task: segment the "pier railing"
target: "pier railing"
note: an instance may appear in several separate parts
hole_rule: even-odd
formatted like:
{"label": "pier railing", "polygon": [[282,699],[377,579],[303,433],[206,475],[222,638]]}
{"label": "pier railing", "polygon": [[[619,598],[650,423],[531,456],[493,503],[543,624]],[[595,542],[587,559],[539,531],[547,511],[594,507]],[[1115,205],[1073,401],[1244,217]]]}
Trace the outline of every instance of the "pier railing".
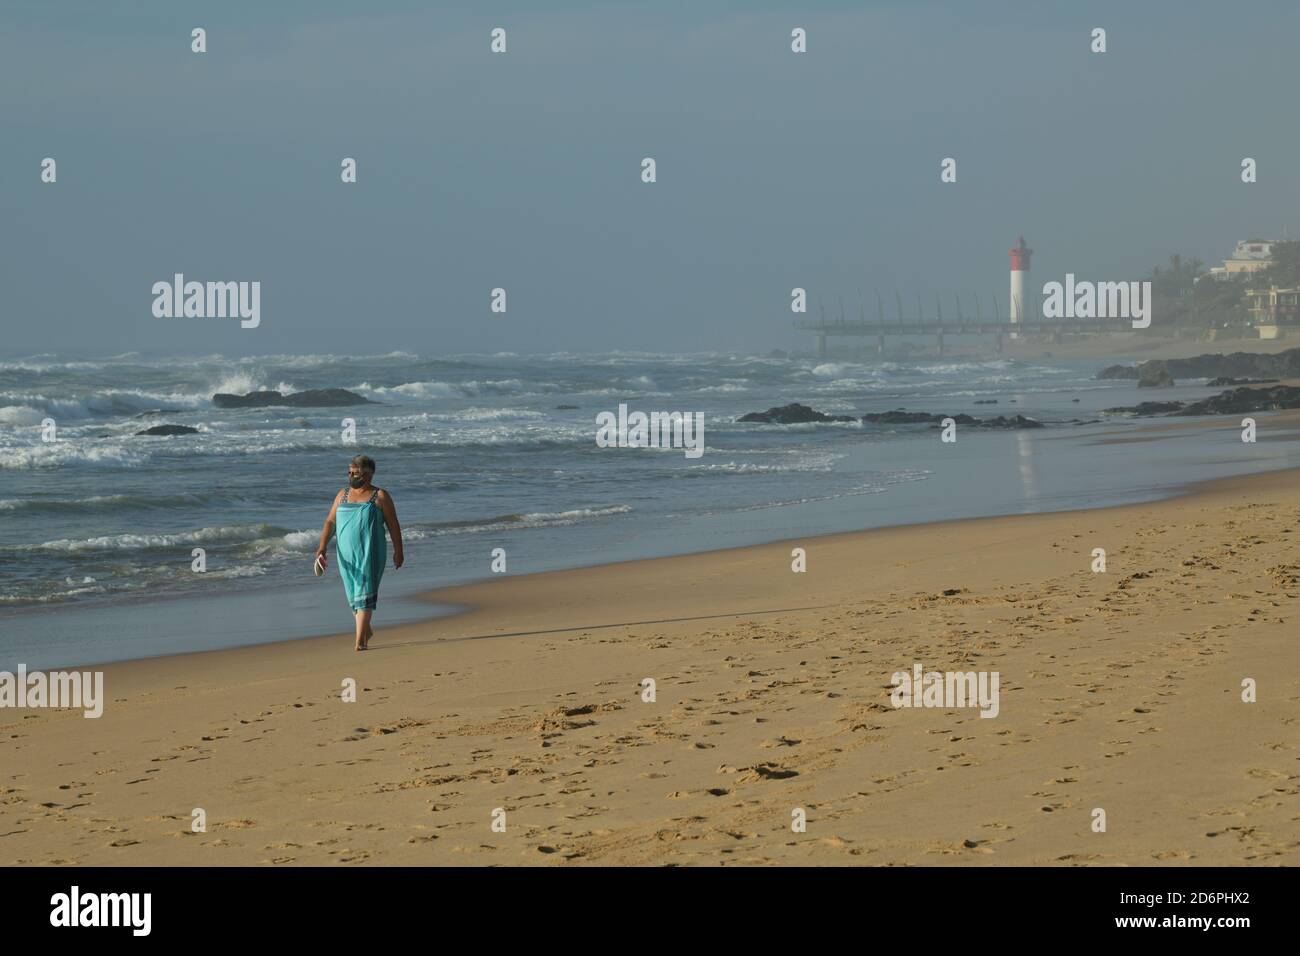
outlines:
{"label": "pier railing", "polygon": [[794,328],[817,334],[819,355],[825,355],[825,339],[830,336],[877,336],[879,350],[883,352],[885,336],[911,335],[936,336],[941,355],[945,336],[981,334],[998,336],[998,351],[1002,351],[1004,336],[1023,334],[1091,334],[1132,330],[1132,322],[1128,319],[1030,319],[1014,323],[1010,319],[992,320],[953,320],[920,318],[889,321],[841,320],[794,320]]}

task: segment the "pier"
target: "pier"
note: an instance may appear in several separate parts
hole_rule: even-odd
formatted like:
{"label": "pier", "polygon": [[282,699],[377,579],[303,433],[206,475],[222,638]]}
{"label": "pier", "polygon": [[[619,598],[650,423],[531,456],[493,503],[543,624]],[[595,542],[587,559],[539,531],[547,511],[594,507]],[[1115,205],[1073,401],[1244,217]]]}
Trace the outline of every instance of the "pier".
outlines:
{"label": "pier", "polygon": [[884,352],[886,336],[936,336],[940,356],[944,353],[945,337],[961,335],[993,335],[997,337],[997,352],[1003,351],[1005,337],[1023,334],[1050,334],[1058,337],[1065,334],[1092,334],[1133,330],[1130,319],[1040,319],[1018,322],[1006,320],[965,320],[921,319],[889,321],[848,321],[841,320],[796,320],[793,327],[816,334],[818,357],[826,357],[826,339],[831,336],[876,337],[878,352]]}

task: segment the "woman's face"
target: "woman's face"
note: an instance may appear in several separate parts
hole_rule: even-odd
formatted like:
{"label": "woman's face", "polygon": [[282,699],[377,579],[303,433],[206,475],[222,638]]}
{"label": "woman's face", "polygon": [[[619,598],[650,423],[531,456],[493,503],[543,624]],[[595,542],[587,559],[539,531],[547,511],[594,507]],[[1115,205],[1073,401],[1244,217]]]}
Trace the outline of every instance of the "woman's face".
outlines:
{"label": "woman's face", "polygon": [[369,473],[364,471],[358,465],[350,465],[348,473],[350,486],[354,488],[364,487],[369,477]]}

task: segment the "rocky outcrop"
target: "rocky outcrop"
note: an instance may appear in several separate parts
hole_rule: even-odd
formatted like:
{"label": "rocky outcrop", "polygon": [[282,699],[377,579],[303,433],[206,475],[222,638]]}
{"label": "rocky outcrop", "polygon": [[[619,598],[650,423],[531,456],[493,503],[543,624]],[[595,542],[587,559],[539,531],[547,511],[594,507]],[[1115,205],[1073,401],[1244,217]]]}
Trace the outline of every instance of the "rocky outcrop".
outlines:
{"label": "rocky outcrop", "polygon": [[1175,385],[1175,381],[1166,368],[1154,365],[1145,365],[1141,367],[1138,382],[1138,388],[1159,387],[1171,387]]}
{"label": "rocky outcrop", "polygon": [[1276,379],[1300,376],[1300,347],[1272,354],[1260,354],[1240,352],[1223,355],[1203,355],[1187,359],[1164,360],[1163,364],[1174,378],[1211,378],[1220,376],[1239,377],[1271,378]]}
{"label": "rocky outcrop", "polygon": [[[1000,416],[989,419],[981,419],[965,414],[948,415],[923,412],[911,412],[901,409],[878,413],[869,413],[861,417],[862,423],[879,424],[927,424],[938,426],[947,418],[952,418],[957,425],[985,428],[1017,429],[1044,427],[1042,422],[1020,415],[1010,417]],[[798,403],[772,408],[764,412],[757,412],[744,415],[737,421],[776,424],[798,424],[810,422],[850,422],[859,420],[853,416],[843,415],[828,415]]]}
{"label": "rocky outcrop", "polygon": [[171,424],[162,424],[134,433],[137,435],[161,436],[184,435],[197,433],[198,429],[190,426]]}
{"label": "rocky outcrop", "polygon": [[1139,378],[1139,370],[1138,366],[1123,365],[1113,365],[1099,371],[1095,377],[1099,380],[1135,380]]}
{"label": "rocky outcrop", "polygon": [[1136,406],[1107,408],[1102,411],[1106,414],[1126,414],[1142,416],[1165,414],[1179,411],[1185,403],[1179,401],[1157,402],[1141,402]]}
{"label": "rocky outcrop", "polygon": [[1275,383],[1278,379],[1257,379],[1245,378],[1239,379],[1223,376],[1206,382],[1206,387],[1218,387],[1222,388],[1236,386],[1262,384]]}
{"label": "rocky outcrop", "polygon": [[975,423],[977,427],[988,428],[1020,429],[1045,427],[1042,422],[1018,414],[1011,417],[998,416],[992,419],[980,420]]}
{"label": "rocky outcrop", "polygon": [[1300,386],[1276,385],[1270,388],[1257,388],[1241,387],[1229,390],[1197,402],[1143,402],[1136,406],[1104,409],[1106,414],[1115,414],[1183,416],[1245,413],[1300,408]]}
{"label": "rocky outcrop", "polygon": [[899,409],[881,413],[869,413],[862,416],[862,421],[866,423],[881,424],[902,424],[929,423],[933,421],[940,421],[945,416],[938,416],[923,412],[909,412]]}
{"label": "rocky outcrop", "polygon": [[748,413],[737,420],[741,422],[752,422],[772,424],[792,424],[834,422],[851,422],[856,420],[854,416],[846,415],[829,415],[798,403],[792,403],[785,406],[771,408],[764,412]]}
{"label": "rocky outcrop", "polygon": [[213,394],[212,401],[217,408],[251,408],[280,406],[295,407],[328,407],[378,404],[362,396],[344,389],[334,388],[328,389],[306,390],[285,395],[278,391],[254,391],[241,396],[227,393]]}
{"label": "rocky outcrop", "polygon": [[1221,414],[1239,414],[1253,412],[1300,408],[1300,387],[1279,385],[1271,388],[1261,388],[1255,389],[1244,387],[1229,390],[1207,399],[1185,405],[1176,414],[1183,416]]}
{"label": "rocky outcrop", "polygon": [[1151,360],[1136,366],[1111,366],[1097,373],[1097,379],[1133,379],[1143,374],[1154,375],[1161,369],[1174,379],[1231,377],[1230,378],[1261,378],[1273,380],[1300,376],[1300,347],[1272,354],[1238,352],[1227,354],[1207,354],[1185,359]]}
{"label": "rocky outcrop", "polygon": [[920,412],[909,412],[902,410],[894,410],[890,412],[865,414],[862,418],[863,423],[884,424],[917,424],[926,423],[936,426],[940,426],[945,419],[950,418],[958,425],[985,428],[1015,429],[1044,427],[1042,422],[1018,414],[1012,417],[998,416],[991,419],[981,419],[965,414],[949,415]]}

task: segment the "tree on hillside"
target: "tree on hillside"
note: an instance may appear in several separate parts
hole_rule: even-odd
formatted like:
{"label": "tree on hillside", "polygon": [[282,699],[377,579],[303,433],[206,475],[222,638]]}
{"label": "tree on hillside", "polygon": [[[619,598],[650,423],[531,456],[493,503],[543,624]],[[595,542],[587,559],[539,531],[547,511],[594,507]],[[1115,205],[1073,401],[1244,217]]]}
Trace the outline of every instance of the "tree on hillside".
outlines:
{"label": "tree on hillside", "polygon": [[1206,278],[1195,285],[1193,309],[1197,324],[1219,326],[1226,322],[1236,324],[1244,322],[1247,316],[1244,299],[1244,292],[1248,284],[1248,275],[1240,275],[1229,278],[1216,280]]}
{"label": "tree on hillside", "polygon": [[1188,324],[1197,318],[1200,286],[1208,283],[1196,283],[1196,278],[1204,272],[1204,262],[1198,258],[1185,258],[1175,253],[1171,258],[1167,267],[1155,266],[1146,278],[1151,282],[1151,292],[1155,313],[1161,316],[1161,325],[1166,327]]}
{"label": "tree on hillside", "polygon": [[1261,274],[1264,284],[1275,285],[1284,288],[1294,288],[1300,285],[1300,241],[1277,242],[1271,246],[1271,265]]}

